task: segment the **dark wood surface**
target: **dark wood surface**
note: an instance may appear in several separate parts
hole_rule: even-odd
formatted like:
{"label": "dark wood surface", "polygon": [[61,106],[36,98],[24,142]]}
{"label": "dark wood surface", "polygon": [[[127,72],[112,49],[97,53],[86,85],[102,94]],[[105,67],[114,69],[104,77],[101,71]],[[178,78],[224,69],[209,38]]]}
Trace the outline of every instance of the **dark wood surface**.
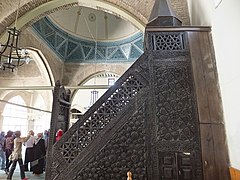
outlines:
{"label": "dark wood surface", "polygon": [[198,104],[199,118],[200,123],[222,123],[223,121],[222,102],[220,96],[219,90],[217,73],[214,54],[213,53],[211,45],[210,32],[189,32],[189,40],[191,56],[192,61],[194,78],[196,90]]}
{"label": "dark wood surface", "polygon": [[203,162],[204,180],[226,180],[230,179],[229,169],[228,171],[229,161],[227,143],[223,117],[221,96],[219,91],[217,71],[216,66],[215,59],[211,37],[210,32],[188,32],[191,55],[192,63],[196,93],[197,98],[199,119],[201,136],[202,158]]}
{"label": "dark wood surface", "polygon": [[202,30],[181,28],[177,27],[177,31],[151,31],[151,29],[145,33],[146,37],[146,51],[90,109],[73,125],[53,147],[49,153],[51,166],[46,179],[87,179],[100,180],[121,179],[129,169],[133,174],[133,179],[139,179],[160,180],[166,178],[173,180],[177,179],[192,180],[227,180],[231,178],[228,167],[229,163],[221,100],[218,85],[218,80],[215,60],[209,28]]}

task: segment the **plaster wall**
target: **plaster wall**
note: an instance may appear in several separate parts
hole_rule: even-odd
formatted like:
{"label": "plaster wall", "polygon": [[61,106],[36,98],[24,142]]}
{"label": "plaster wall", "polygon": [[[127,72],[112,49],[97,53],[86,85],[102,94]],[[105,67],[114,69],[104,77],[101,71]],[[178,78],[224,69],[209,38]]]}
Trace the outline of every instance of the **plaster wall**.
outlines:
{"label": "plaster wall", "polygon": [[[26,28],[22,33],[21,40],[22,38],[21,44],[22,42],[21,46],[26,47],[31,47],[40,50],[46,60],[47,65],[43,68],[47,72],[50,79],[52,77],[51,81],[54,83],[57,80],[61,80],[62,78],[63,68],[64,64],[56,54],[52,53],[52,50],[33,32],[31,28]],[[49,67],[47,66],[48,64],[49,66]]]}
{"label": "plaster wall", "polygon": [[63,82],[63,84],[69,86],[74,86],[82,84],[87,78],[99,72],[109,71],[116,74],[120,76],[129,68],[131,64],[129,63],[125,63],[103,64],[105,63],[97,64],[83,64],[85,63],[79,64],[73,64],[67,63],[69,64],[65,64]]}
{"label": "plaster wall", "polygon": [[240,119],[239,109],[240,105],[239,97],[240,85],[240,73],[239,68],[240,66],[239,49],[240,36],[236,36],[240,31],[240,25],[239,23],[240,13],[239,9],[240,5],[240,1],[232,0],[222,0],[222,1],[217,8],[214,3],[218,1],[200,0],[188,0],[192,25],[208,25],[212,26],[212,35],[216,58],[216,63],[218,70],[218,74],[221,93],[223,104],[223,108],[225,124],[228,142],[229,153],[231,165],[233,167],[240,169],[240,160],[239,156],[240,144],[240,130],[239,132],[240,123],[239,119]]}

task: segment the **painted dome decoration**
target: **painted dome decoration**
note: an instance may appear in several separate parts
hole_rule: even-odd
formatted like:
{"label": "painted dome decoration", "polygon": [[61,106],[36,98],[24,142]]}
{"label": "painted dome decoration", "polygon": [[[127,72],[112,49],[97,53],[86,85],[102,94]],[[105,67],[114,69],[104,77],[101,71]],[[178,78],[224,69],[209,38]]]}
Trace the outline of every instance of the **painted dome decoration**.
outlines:
{"label": "painted dome decoration", "polygon": [[[76,11],[77,11],[76,16],[82,14],[83,10],[79,8],[69,12],[68,11],[64,14],[64,18],[57,14],[53,13],[51,16],[45,17],[33,24],[33,28],[41,38],[45,40],[45,41],[65,63],[102,63],[131,62],[136,60],[143,52],[143,34],[129,23],[113,15],[108,14],[104,12],[85,8],[85,15],[80,16],[85,19],[78,18],[75,22],[75,24],[66,24],[66,16],[70,15]],[[120,29],[119,24],[123,26],[121,32]],[[125,27],[129,30],[123,28]]]}

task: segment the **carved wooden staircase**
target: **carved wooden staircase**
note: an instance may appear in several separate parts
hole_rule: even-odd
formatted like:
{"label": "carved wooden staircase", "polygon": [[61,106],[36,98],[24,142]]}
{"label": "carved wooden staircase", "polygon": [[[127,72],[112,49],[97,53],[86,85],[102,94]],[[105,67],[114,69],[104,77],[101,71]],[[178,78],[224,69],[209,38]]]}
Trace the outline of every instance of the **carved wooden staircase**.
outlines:
{"label": "carved wooden staircase", "polygon": [[[47,174],[47,178],[52,179],[87,179],[93,175],[95,180],[105,178],[113,179],[109,176],[120,177],[124,177],[127,171],[132,168],[139,169],[139,175],[144,174],[145,168],[145,140],[143,112],[143,105],[146,99],[148,90],[148,85],[150,76],[148,71],[146,58],[144,54],[139,59],[93,106],[64,134],[60,141],[53,145],[51,153],[48,163],[52,164]],[[107,173],[109,169],[118,174]],[[94,168],[95,174],[90,173]],[[134,165],[137,161],[140,165]],[[142,160],[138,159],[140,154]]]}
{"label": "carved wooden staircase", "polygon": [[[67,179],[76,180],[85,180],[89,179],[96,180],[120,180],[126,177],[126,172],[129,170],[134,174],[133,179],[151,179],[168,178],[177,179],[178,175],[187,179],[202,179],[201,149],[200,144],[199,130],[191,67],[191,62],[189,56],[190,53],[185,43],[186,33],[182,32],[159,32],[155,35],[149,34],[149,39],[151,46],[147,47],[153,49],[153,51],[145,52],[103,96],[70,128],[57,143],[56,143],[48,150],[46,180],[63,180]],[[59,112],[65,112],[59,108],[55,116],[58,117]],[[51,128],[57,125],[51,124]],[[53,145],[53,137],[50,141]],[[54,137],[55,132],[50,136]],[[59,104],[63,102],[58,100]],[[51,122],[54,123],[54,117]]]}
{"label": "carved wooden staircase", "polygon": [[[158,17],[158,8],[164,8],[169,4],[164,0],[155,1],[154,9],[151,15],[153,19],[147,24],[145,35],[145,52],[124,74],[70,129],[66,131],[60,141],[54,144],[54,139],[57,128],[67,129],[67,122],[69,103],[66,91],[55,91],[54,96],[50,136],[47,158],[46,180],[126,180],[126,171],[131,171],[135,180],[158,180],[162,179],[177,180],[226,180],[230,178],[228,167],[227,149],[225,141],[224,126],[222,119],[219,95],[217,87],[217,78],[213,75],[217,69],[208,67],[215,67],[214,53],[211,48],[210,27],[181,27],[181,21],[169,14]],[[61,89],[58,83],[56,89]]]}

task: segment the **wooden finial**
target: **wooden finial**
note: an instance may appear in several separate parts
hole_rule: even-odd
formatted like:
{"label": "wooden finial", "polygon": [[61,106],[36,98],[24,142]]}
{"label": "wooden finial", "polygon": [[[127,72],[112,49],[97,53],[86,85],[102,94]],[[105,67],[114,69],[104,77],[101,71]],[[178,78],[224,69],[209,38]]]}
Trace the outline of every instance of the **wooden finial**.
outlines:
{"label": "wooden finial", "polygon": [[127,173],[127,180],[132,180],[132,174],[129,170]]}

